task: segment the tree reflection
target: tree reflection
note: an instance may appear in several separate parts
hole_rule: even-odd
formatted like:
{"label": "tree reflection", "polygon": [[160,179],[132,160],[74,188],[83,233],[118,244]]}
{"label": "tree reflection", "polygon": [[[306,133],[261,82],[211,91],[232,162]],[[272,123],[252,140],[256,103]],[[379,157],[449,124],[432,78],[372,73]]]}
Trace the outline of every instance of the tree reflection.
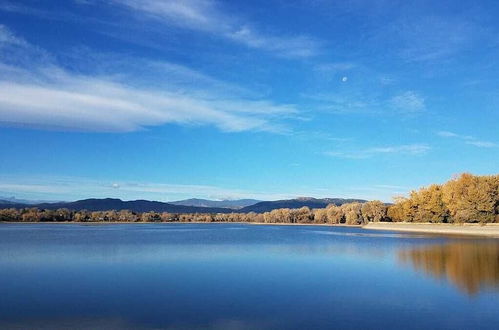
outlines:
{"label": "tree reflection", "polygon": [[399,252],[399,258],[402,262],[410,264],[417,270],[422,270],[427,274],[437,278],[445,278],[463,291],[470,295],[476,294],[481,290],[488,288],[499,288],[499,243],[495,242],[493,243],[453,243],[441,245],[435,245],[420,247]]}

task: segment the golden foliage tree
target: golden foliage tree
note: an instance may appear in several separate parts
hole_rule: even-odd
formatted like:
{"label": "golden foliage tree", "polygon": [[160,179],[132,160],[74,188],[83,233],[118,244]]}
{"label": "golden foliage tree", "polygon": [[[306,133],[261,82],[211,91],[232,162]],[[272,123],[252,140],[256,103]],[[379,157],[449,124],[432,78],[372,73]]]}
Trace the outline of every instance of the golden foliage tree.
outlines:
{"label": "golden foliage tree", "polygon": [[385,204],[380,201],[376,200],[374,201],[370,201],[363,204],[361,209],[362,215],[365,221],[368,222],[379,222],[385,219],[387,214],[387,208]]}
{"label": "golden foliage tree", "polygon": [[341,208],[338,206],[332,204],[328,206],[326,210],[327,220],[329,224],[339,224],[343,222],[344,222],[344,214]]}
{"label": "golden foliage tree", "polygon": [[348,225],[356,225],[364,223],[364,219],[362,215],[362,204],[357,202],[353,203],[342,204],[341,208],[345,218],[345,223]]}
{"label": "golden foliage tree", "polygon": [[476,176],[465,173],[443,185],[443,200],[449,210],[451,222],[461,223],[466,222],[479,222],[483,223],[490,222],[494,222],[497,220],[499,200],[499,175],[489,176]]}

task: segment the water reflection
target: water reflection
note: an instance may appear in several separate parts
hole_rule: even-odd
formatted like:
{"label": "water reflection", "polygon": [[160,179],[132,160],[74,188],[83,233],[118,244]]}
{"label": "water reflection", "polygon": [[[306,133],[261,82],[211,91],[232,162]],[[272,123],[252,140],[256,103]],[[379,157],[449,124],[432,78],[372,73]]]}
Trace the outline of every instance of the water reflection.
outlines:
{"label": "water reflection", "polygon": [[499,289],[499,243],[495,242],[489,243],[483,243],[457,242],[440,245],[433,245],[413,248],[409,250],[403,250],[399,252],[399,259],[406,264],[411,264],[416,270],[422,270],[427,274],[437,278],[446,279],[455,285],[461,290],[470,295],[474,295],[481,291],[492,288]]}
{"label": "water reflection", "polygon": [[[96,329],[329,329],[333,327],[341,329],[495,329],[499,323],[499,290],[477,295],[470,299],[464,294],[456,294],[453,283],[461,283],[467,293],[497,285],[498,245],[468,245],[479,240],[389,232],[372,232],[359,228],[296,226],[262,226],[231,224],[161,224],[80,226],[75,224],[25,225],[0,224],[0,328],[51,329],[83,328]],[[414,274],[413,265],[445,279],[451,274],[456,280],[436,283],[423,274]],[[470,269],[478,280],[463,280],[458,263],[464,270]],[[402,267],[399,263],[399,251],[404,251],[400,258],[409,264]]]}

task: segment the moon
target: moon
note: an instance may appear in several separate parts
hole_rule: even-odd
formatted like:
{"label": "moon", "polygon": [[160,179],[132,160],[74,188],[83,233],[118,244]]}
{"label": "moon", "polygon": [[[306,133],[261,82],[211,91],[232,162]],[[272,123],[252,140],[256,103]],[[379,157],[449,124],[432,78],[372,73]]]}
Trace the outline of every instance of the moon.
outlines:
{"label": "moon", "polygon": [[347,82],[348,78],[349,77],[343,76],[345,77],[342,77],[341,81],[343,82]]}

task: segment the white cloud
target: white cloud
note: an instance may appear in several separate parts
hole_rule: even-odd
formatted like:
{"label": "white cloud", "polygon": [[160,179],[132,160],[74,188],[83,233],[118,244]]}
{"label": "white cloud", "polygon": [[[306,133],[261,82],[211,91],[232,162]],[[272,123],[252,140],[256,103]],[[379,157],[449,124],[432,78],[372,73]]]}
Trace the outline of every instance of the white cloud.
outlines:
{"label": "white cloud", "polygon": [[428,145],[424,144],[413,144],[409,145],[394,146],[386,147],[379,147],[368,149],[369,152],[374,153],[398,153],[415,154],[419,154],[426,153],[430,148]]}
{"label": "white cloud", "polygon": [[499,145],[495,143],[487,141],[484,141],[474,140],[472,141],[467,141],[466,144],[467,144],[482,148],[491,148],[498,147]]}
{"label": "white cloud", "polygon": [[265,200],[273,200],[294,198],[300,194],[274,192],[268,190],[260,191],[229,188],[211,185],[181,184],[159,183],[97,180],[88,178],[62,177],[33,177],[25,176],[19,177],[15,176],[5,177],[0,177],[0,193],[30,199],[73,200],[88,198],[119,198],[125,200],[144,199],[162,201],[171,201],[189,198],[228,199],[251,198]]}
{"label": "white cloud", "polygon": [[375,33],[373,41],[388,48],[393,47],[400,57],[409,62],[425,62],[439,60],[448,60],[454,55],[465,49],[481,38],[482,31],[471,22],[467,21],[461,17],[428,15],[424,16],[418,15],[411,17],[404,17],[385,25]]}
{"label": "white cloud", "polygon": [[0,80],[0,121],[4,123],[38,125],[94,131],[115,131],[120,132],[133,131],[149,126],[161,125],[166,123],[189,124],[205,124],[214,125],[225,131],[264,130],[272,132],[273,128],[268,119],[269,115],[294,112],[294,107],[275,105],[266,101],[253,101],[239,100],[219,101],[205,100],[187,95],[171,92],[143,90],[97,78],[74,75],[54,69],[45,71],[47,81],[43,83],[33,82],[17,82]]}
{"label": "white cloud", "polygon": [[[408,116],[420,114],[426,109],[425,100],[421,95],[412,91],[407,91],[389,98],[385,98],[381,96],[379,91],[372,91],[375,89],[366,87],[358,88],[352,79],[352,88],[341,89],[337,92],[304,94],[300,96],[319,102],[318,108],[326,111],[341,114],[362,113],[366,114],[393,115],[404,115]],[[350,84],[350,78],[345,76],[340,80],[345,86]]]}
{"label": "white cloud", "polygon": [[346,188],[350,191],[350,195],[357,196],[368,196],[366,197],[361,197],[368,200],[373,200],[377,199],[388,202],[392,201],[394,196],[400,196],[407,195],[411,188],[404,186],[392,185],[378,184],[367,186],[353,186]]}
{"label": "white cloud", "polygon": [[0,176],[0,195],[13,196],[24,199],[37,200],[71,201],[88,198],[119,198],[123,200],[131,200],[142,199],[168,202],[190,198],[202,198],[218,200],[249,198],[261,200],[278,200],[295,198],[302,196],[319,198],[330,197],[344,198],[379,199],[389,201],[394,194],[400,194],[410,190],[404,187],[383,185],[373,185],[365,188],[351,187],[343,189],[327,187],[303,188],[298,191],[288,191],[283,192],[278,189],[271,189],[267,187],[263,190],[234,188],[211,185],[184,184],[172,183],[160,183],[100,180],[90,178],[68,177],[6,176]]}
{"label": "white cloud", "polygon": [[411,155],[421,155],[426,153],[432,148],[425,144],[408,144],[410,145],[387,146],[379,147],[375,147],[353,151],[330,151],[323,153],[326,155],[338,158],[355,159],[364,159],[369,158],[380,155],[394,154]]}
{"label": "white cloud", "polygon": [[350,62],[332,62],[314,66],[314,75],[317,79],[311,83],[309,91],[299,94],[303,97],[313,101],[316,108],[325,112],[341,114],[361,114],[387,116],[414,116],[423,113],[426,108],[425,97],[416,91],[400,89],[394,92],[394,86],[388,86],[394,83],[395,79],[383,73],[378,72],[362,64]]}
{"label": "white cloud", "polygon": [[325,63],[314,66],[314,70],[320,72],[329,74],[333,74],[338,72],[347,71],[356,68],[357,66],[356,64],[349,62],[334,62],[330,63]]}
{"label": "white cloud", "polygon": [[416,113],[421,111],[425,109],[425,99],[413,91],[407,91],[403,93],[395,96],[389,101],[391,105],[398,110],[408,114],[412,113]]}
{"label": "white cloud", "polygon": [[381,102],[375,98],[371,97],[355,92],[339,92],[337,93],[324,93],[302,94],[301,96],[305,98],[310,99],[319,103],[319,109],[328,112],[341,114],[360,113],[373,113],[379,110]]}
{"label": "white cloud", "polygon": [[119,0],[117,1],[111,0],[117,4],[127,6],[131,9],[141,12],[146,13],[151,16],[159,18],[176,25],[188,28],[192,28],[209,31],[215,31],[226,28],[227,24],[227,19],[217,9],[215,5],[212,1],[204,0],[165,1],[155,0]]}
{"label": "white cloud", "polygon": [[437,136],[438,135],[445,138],[453,138],[458,139],[464,142],[465,144],[470,145],[481,148],[492,148],[499,147],[499,144],[493,142],[480,140],[472,136],[468,135],[462,135],[448,131],[441,131],[437,132]]}
{"label": "white cloud", "polygon": [[1,24],[0,25],[0,47],[8,45],[26,46],[27,44],[24,40],[16,36],[5,26]]}
{"label": "white cloud", "polygon": [[[126,132],[168,123],[196,125],[213,125],[225,131],[238,131],[255,130],[276,132],[284,129],[273,120],[278,116],[287,117],[297,112],[294,106],[278,104],[265,100],[256,100],[235,96],[228,97],[219,92],[225,84],[184,67],[169,65],[162,73],[167,73],[158,79],[168,81],[169,76],[187,76],[190,80],[200,81],[206,85],[217,85],[215,89],[178,88],[174,86],[150,88],[137,86],[133,84],[137,79],[133,76],[128,78],[125,71],[110,76],[88,75],[80,75],[65,70],[52,63],[38,62],[31,46],[24,43],[21,50],[25,54],[32,54],[29,60],[24,61],[23,66],[1,63],[5,56],[0,56],[0,122],[4,124],[18,124],[44,127],[94,131]],[[19,39],[3,27],[2,40],[19,44]]]}
{"label": "white cloud", "polygon": [[133,11],[137,14],[145,15],[164,24],[186,29],[208,33],[239,43],[251,48],[266,50],[281,56],[292,57],[308,57],[316,55],[320,49],[319,42],[311,37],[301,35],[290,37],[271,35],[258,32],[252,25],[233,13],[224,12],[217,3],[207,0],[193,0],[175,1],[169,0],[165,1],[157,0],[112,0],[115,4],[123,6]]}
{"label": "white cloud", "polygon": [[460,136],[452,132],[446,131],[440,131],[436,133],[438,134],[437,135],[441,136],[442,137],[456,137]]}

